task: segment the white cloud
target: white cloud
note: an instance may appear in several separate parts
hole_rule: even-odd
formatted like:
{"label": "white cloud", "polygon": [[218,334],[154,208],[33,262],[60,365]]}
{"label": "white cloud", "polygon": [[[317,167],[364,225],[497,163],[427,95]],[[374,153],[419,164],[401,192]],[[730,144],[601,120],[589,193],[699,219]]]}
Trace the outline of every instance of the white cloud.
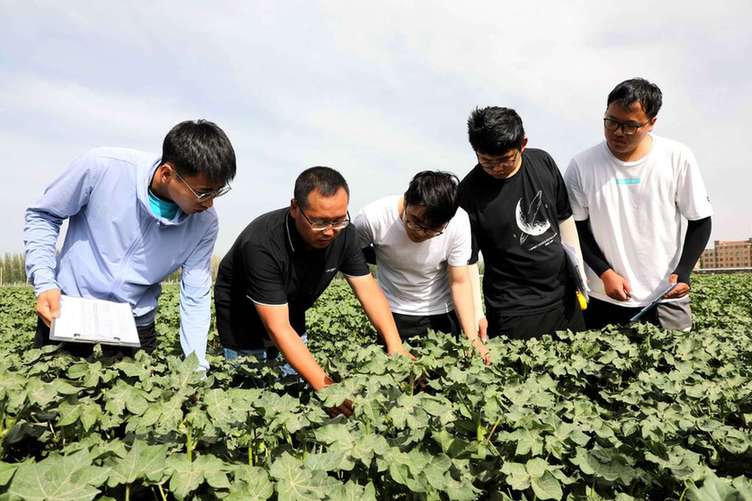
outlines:
{"label": "white cloud", "polygon": [[[750,235],[751,198],[746,194],[752,175],[748,170],[747,120],[752,113],[747,55],[752,47],[745,20],[752,14],[752,4],[741,0],[720,5],[638,1],[628,5],[599,2],[344,2],[215,2],[210,5],[168,1],[145,4],[19,3],[0,6],[5,28],[0,38],[6,53],[0,65],[0,113],[12,119],[0,123],[0,149],[14,170],[32,150],[40,160],[32,178],[1,174],[0,181],[13,187],[4,207],[14,222],[29,191],[40,192],[55,171],[86,147],[107,144],[156,150],[170,125],[187,118],[205,117],[217,121],[233,140],[240,164],[234,192],[218,203],[223,223],[217,252],[223,253],[246,223],[261,212],[287,203],[297,172],[316,163],[341,169],[351,184],[355,210],[374,197],[403,190],[412,173],[425,168],[443,168],[462,174],[471,167],[472,155],[465,137],[465,119],[475,105],[499,104],[515,107],[522,115],[533,145],[550,150],[562,168],[573,154],[601,139],[600,120],[607,92],[620,80],[640,74],[660,84],[666,97],[657,132],[689,144],[700,161],[716,206],[715,238],[742,238]],[[0,251],[20,248],[12,222],[6,236],[0,237]]]}

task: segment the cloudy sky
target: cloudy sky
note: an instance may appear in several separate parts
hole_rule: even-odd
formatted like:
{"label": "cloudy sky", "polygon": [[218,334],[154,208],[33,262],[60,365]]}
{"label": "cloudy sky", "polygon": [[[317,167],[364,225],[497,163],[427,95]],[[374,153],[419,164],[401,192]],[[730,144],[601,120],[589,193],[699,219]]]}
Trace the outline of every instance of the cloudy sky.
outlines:
{"label": "cloudy sky", "polygon": [[0,253],[22,250],[23,210],[72,159],[94,146],[125,146],[159,153],[164,135],[175,123],[188,118],[207,118],[221,125],[233,142],[240,163],[233,191],[216,203],[222,225],[215,254],[223,255],[242,228],[259,213],[289,204],[295,175],[310,165],[329,165],[341,171],[351,184],[353,211],[379,196],[403,191],[414,172],[426,169],[450,170],[462,176],[473,166],[474,157],[466,138],[466,118],[475,106],[498,105],[516,108],[523,118],[531,146],[548,149],[563,171],[574,154],[602,139],[601,122],[607,93],[618,81],[640,75],[659,84],[665,96],[655,131],[690,145],[698,159],[715,208],[713,239],[752,238],[752,147],[749,137],[752,114],[752,39],[748,27],[752,6],[749,0],[714,2],[507,2],[315,1],[253,2],[37,2],[0,0],[0,140],[3,229],[0,233]]}

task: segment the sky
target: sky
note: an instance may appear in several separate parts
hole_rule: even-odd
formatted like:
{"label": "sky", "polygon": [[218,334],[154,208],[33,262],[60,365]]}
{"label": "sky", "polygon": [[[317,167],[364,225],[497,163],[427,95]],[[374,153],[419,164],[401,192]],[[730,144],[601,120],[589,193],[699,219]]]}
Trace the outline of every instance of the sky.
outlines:
{"label": "sky", "polygon": [[473,108],[494,105],[515,108],[522,117],[531,147],[547,149],[563,172],[574,154],[601,141],[606,95],[618,82],[638,75],[659,84],[665,98],[654,133],[686,143],[696,155],[714,207],[712,240],[752,238],[752,144],[749,138],[752,109],[752,39],[748,27],[752,6],[749,0],[715,2],[653,1],[613,2],[591,1],[509,2],[405,1],[259,1],[41,2],[0,0],[0,174],[2,222],[0,253],[23,251],[23,212],[74,159],[97,145],[128,147],[159,154],[165,133],[181,120],[203,118],[216,122],[231,138],[239,163],[232,191],[215,203],[221,221],[215,255],[223,255],[243,228],[258,215],[289,204],[296,176],[307,167],[324,164],[342,172],[351,187],[351,214],[378,197],[404,192],[412,175],[426,169],[450,170],[463,177],[476,162],[467,140],[466,121]]}

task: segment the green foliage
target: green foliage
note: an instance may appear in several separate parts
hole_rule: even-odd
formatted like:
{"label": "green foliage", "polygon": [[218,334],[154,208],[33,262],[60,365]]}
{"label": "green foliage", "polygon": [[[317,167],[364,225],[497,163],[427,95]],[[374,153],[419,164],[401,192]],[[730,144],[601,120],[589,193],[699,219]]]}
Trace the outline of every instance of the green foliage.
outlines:
{"label": "green foliage", "polygon": [[[178,338],[177,287],[164,287],[158,318],[161,347],[154,355],[139,353],[133,358],[107,357],[99,349],[87,360],[76,359],[55,347],[31,348],[34,327],[33,292],[27,287],[3,287],[0,306],[0,499],[265,499],[421,499],[568,499],[672,499],[703,500],[752,499],[752,319],[752,280],[751,276],[696,276],[693,285],[694,330],[690,333],[668,332],[644,324],[575,334],[565,332],[526,342],[495,339],[489,343],[494,362],[486,368],[466,343],[436,332],[411,347],[417,361],[387,357],[346,283],[337,280],[308,314],[310,346],[317,359],[339,383],[314,394],[295,378],[281,378],[278,363],[261,364],[251,357],[230,362],[223,360],[213,332],[209,358],[213,369],[204,378],[194,356],[182,361]],[[324,410],[349,398],[354,402],[355,416],[331,418]]]}

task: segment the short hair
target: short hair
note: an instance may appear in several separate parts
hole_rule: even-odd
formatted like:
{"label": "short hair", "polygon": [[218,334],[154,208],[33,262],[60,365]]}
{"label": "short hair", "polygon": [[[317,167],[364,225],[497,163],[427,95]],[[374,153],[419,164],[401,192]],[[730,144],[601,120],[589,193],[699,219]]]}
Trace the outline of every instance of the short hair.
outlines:
{"label": "short hair", "polygon": [[296,179],[294,190],[294,198],[300,208],[305,209],[308,207],[308,195],[316,189],[324,197],[331,197],[335,195],[341,187],[343,188],[349,197],[349,188],[347,183],[343,176],[337,171],[329,167],[321,166],[314,166],[303,171]]}
{"label": "short hair", "polygon": [[641,104],[643,110],[648,117],[652,119],[657,115],[662,105],[662,92],[658,86],[642,78],[633,78],[622,82],[615,87],[609,94],[607,100],[607,107],[614,102],[618,102],[626,111],[632,103],[637,102]]}
{"label": "short hair", "polygon": [[200,119],[195,121],[189,120],[181,122],[174,126],[164,138],[163,145],[161,163],[169,163],[173,165],[179,175],[186,177],[204,174],[211,183],[225,184],[234,178],[236,173],[236,159],[233,147],[229,139],[220,127],[210,121]]}
{"label": "short hair", "polygon": [[511,150],[520,150],[524,144],[525,134],[521,118],[514,109],[500,107],[475,108],[468,120],[468,129],[469,141],[476,152],[492,155],[502,155]]}
{"label": "short hair", "polygon": [[455,216],[458,206],[458,191],[459,179],[452,173],[440,171],[423,171],[416,174],[412,179],[407,190],[404,195],[405,205],[419,206],[424,207],[423,224],[430,228],[438,228],[449,222]]}

